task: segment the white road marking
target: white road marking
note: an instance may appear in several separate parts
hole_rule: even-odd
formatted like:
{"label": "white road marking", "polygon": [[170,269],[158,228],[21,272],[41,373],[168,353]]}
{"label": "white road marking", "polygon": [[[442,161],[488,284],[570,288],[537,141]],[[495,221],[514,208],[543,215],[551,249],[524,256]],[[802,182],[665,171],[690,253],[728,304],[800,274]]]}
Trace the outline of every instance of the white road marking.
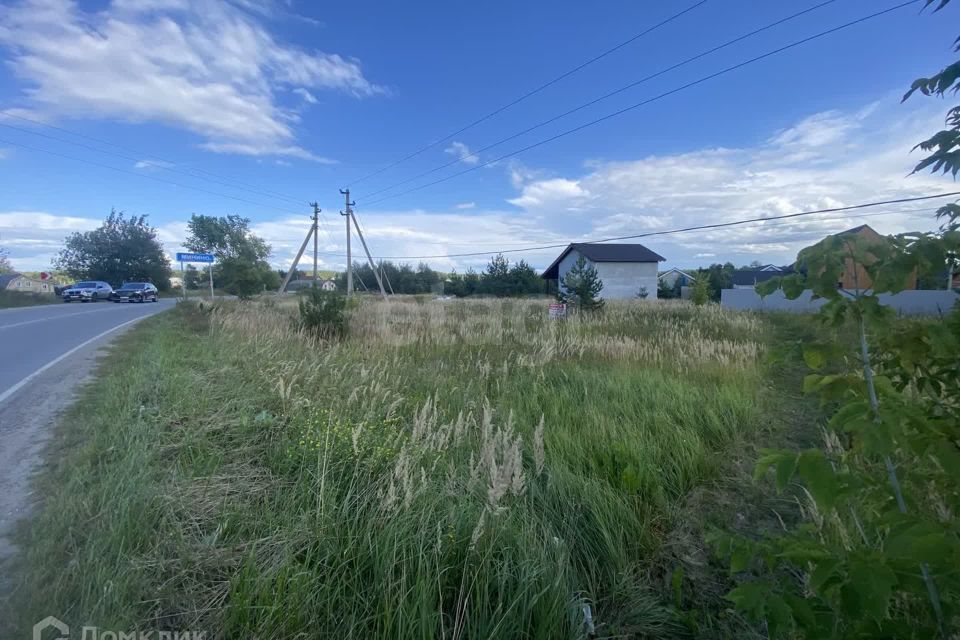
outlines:
{"label": "white road marking", "polygon": [[85,311],[46,317],[33,320],[5,325],[0,325],[0,330],[20,326],[46,321],[52,320],[93,313],[102,312],[106,309],[97,309],[95,310]]}
{"label": "white road marking", "polygon": [[68,357],[90,344],[126,326],[139,321],[154,314],[146,314],[115,326],[85,341],[54,359],[27,376],[17,383],[0,394],[0,403],[2,403],[27,384],[32,380]]}

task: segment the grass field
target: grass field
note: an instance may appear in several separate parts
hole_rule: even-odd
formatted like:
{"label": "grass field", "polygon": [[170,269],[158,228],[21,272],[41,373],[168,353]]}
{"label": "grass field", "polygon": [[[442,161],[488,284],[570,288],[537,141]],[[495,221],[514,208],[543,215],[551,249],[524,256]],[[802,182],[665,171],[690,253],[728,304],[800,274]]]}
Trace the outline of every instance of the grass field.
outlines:
{"label": "grass field", "polygon": [[12,308],[41,305],[62,302],[58,295],[48,294],[26,293],[24,292],[0,290],[0,309],[7,308]]}
{"label": "grass field", "polygon": [[721,600],[727,579],[703,549],[702,529],[717,512],[736,526],[753,507],[747,465],[753,443],[781,429],[781,417],[800,415],[779,394],[780,413],[769,413],[770,384],[763,356],[778,333],[758,317],[680,303],[611,303],[601,316],[550,322],[543,301],[366,302],[352,312],[350,337],[338,343],[323,343],[294,328],[295,307],[270,301],[185,306],[145,321],[139,331],[122,339],[91,389],[66,418],[42,488],[47,506],[29,529],[11,613],[22,631],[46,615],[106,629],[194,629],[229,638],[357,637],[380,638],[585,638],[588,616],[600,637],[752,636]]}

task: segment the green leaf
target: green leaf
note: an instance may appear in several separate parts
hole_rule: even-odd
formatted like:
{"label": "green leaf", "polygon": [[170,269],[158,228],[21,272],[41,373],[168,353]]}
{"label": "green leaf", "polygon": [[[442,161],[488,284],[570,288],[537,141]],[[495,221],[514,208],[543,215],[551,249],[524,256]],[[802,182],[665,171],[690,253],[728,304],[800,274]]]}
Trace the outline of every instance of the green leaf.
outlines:
{"label": "green leaf", "polygon": [[809,374],[804,377],[802,388],[804,393],[810,393],[818,389],[823,378],[823,376],[816,374]]}
{"label": "green leaf", "polygon": [[793,613],[791,607],[787,604],[783,598],[778,595],[772,595],[768,597],[766,604],[766,618],[769,630],[770,637],[775,638],[781,637],[785,632],[793,628]]}
{"label": "green leaf", "polygon": [[782,278],[781,285],[786,298],[793,300],[797,298],[803,293],[806,288],[805,278],[799,274],[793,274]]}
{"label": "green leaf", "polygon": [[760,283],[755,286],[755,292],[763,298],[776,292],[780,287],[781,278],[776,277]]}
{"label": "green leaf", "polygon": [[808,630],[814,630],[817,626],[817,622],[813,610],[805,599],[792,595],[788,594],[785,598],[792,611],[793,618],[801,628]]}
{"label": "green leaf", "polygon": [[898,582],[894,572],[877,558],[871,558],[870,560],[860,559],[851,562],[847,587],[853,589],[856,593],[858,601],[864,612],[878,622],[886,617],[888,605],[893,588]]}
{"label": "green leaf", "polygon": [[684,574],[683,566],[677,566],[671,576],[671,584],[674,596],[675,605],[678,609],[682,608],[682,585]]}
{"label": "green leaf", "polygon": [[841,560],[828,558],[816,562],[815,570],[811,573],[809,582],[810,588],[814,591],[821,594],[830,579],[834,577],[841,564]]}
{"label": "green leaf", "polygon": [[817,346],[811,346],[803,349],[803,358],[805,362],[810,369],[817,370],[821,369],[828,362],[828,353],[823,347]]}
{"label": "green leaf", "polygon": [[798,468],[800,474],[813,498],[819,507],[824,510],[832,509],[840,495],[840,486],[836,475],[823,453],[817,450],[807,450],[800,454]]}
{"label": "green leaf", "polygon": [[762,617],[765,603],[771,591],[771,587],[768,583],[761,581],[755,581],[740,585],[729,592],[724,598],[733,602],[737,609],[756,618]]}
{"label": "green leaf", "polygon": [[782,491],[788,485],[794,474],[798,463],[798,456],[794,455],[785,455],[776,463],[776,486],[778,491]]}

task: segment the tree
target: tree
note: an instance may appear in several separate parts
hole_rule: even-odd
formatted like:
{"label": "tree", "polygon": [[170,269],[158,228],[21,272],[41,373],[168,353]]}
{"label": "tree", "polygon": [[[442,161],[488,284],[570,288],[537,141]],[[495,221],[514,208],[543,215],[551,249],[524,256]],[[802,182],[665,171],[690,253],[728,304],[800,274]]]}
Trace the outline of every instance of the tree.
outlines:
{"label": "tree", "polygon": [[0,274],[12,272],[13,268],[8,256],[8,252],[4,249],[0,247]]}
{"label": "tree", "polygon": [[[827,450],[769,451],[757,462],[757,478],[773,469],[778,492],[797,482],[803,486],[817,521],[788,529],[760,540],[726,535],[714,540],[719,551],[730,559],[731,574],[755,574],[726,596],[749,618],[765,623],[769,637],[851,638],[855,637],[954,638],[960,597],[960,546],[955,519],[960,503],[960,310],[923,322],[903,321],[880,302],[879,294],[901,292],[913,274],[941,268],[960,251],[957,204],[949,204],[937,212],[944,221],[938,233],[907,233],[877,241],[868,238],[831,236],[798,254],[797,273],[758,284],[760,296],[781,289],[789,300],[808,290],[826,302],[816,315],[826,329],[818,342],[803,344],[803,360],[812,372],[803,379],[803,391],[817,394],[834,413],[826,425],[831,443]],[[957,175],[960,164],[960,106],[948,112],[947,128],[917,146],[932,153],[917,164],[915,172],[928,168]],[[903,99],[918,90],[928,95],[943,95],[960,80],[960,63],[955,63],[932,78],[919,78]],[[854,277],[865,272],[872,284],[839,290],[837,280],[852,264]],[[925,5],[943,9],[951,0],[927,0]]]}
{"label": "tree", "polygon": [[75,232],[69,236],[54,262],[55,268],[65,271],[71,278],[89,280],[102,280],[117,286],[125,281],[150,281],[162,291],[170,287],[171,268],[155,229],[146,222],[146,216],[125,217],[123,212],[113,211],[99,228],[86,232]]}
{"label": "tree", "polygon": [[188,224],[189,234],[184,244],[191,251],[215,254],[217,261],[214,266],[214,279],[225,291],[244,299],[268,289],[279,286],[279,277],[266,261],[272,251],[265,241],[251,232],[249,228],[250,220],[237,215],[218,217],[193,214]]}
{"label": "tree", "polygon": [[482,281],[482,292],[498,296],[505,296],[510,294],[511,288],[509,280],[509,261],[501,254],[497,254],[489,262],[483,274]]}
{"label": "tree", "polygon": [[706,304],[710,299],[710,287],[708,277],[701,275],[693,281],[691,296],[691,300],[695,305],[700,306]]}
{"label": "tree", "polygon": [[510,295],[522,295],[541,294],[545,292],[545,281],[534,268],[525,261],[521,259],[510,268],[508,279],[510,283]]}
{"label": "tree", "polygon": [[603,288],[603,284],[595,268],[586,261],[585,257],[581,255],[571,269],[564,275],[558,298],[563,302],[583,311],[600,311],[604,305],[604,300],[598,297]]}
{"label": "tree", "polygon": [[192,264],[188,264],[184,270],[183,279],[183,285],[185,289],[194,290],[198,288],[199,284],[199,272]]}

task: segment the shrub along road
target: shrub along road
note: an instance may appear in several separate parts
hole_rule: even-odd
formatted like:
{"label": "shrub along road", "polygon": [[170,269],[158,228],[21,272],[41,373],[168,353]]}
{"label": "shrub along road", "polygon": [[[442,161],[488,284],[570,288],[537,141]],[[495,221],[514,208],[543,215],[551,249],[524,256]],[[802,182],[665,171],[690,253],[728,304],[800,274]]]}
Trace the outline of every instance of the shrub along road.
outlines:
{"label": "shrub along road", "polygon": [[103,303],[87,304],[65,304],[0,311],[0,443],[0,485],[5,489],[0,494],[0,563],[4,562],[12,550],[9,537],[11,526],[30,507],[29,478],[39,461],[41,452],[57,413],[73,401],[76,389],[86,381],[101,349],[109,340],[138,320],[172,307],[175,302],[163,299],[160,303],[143,305]]}

